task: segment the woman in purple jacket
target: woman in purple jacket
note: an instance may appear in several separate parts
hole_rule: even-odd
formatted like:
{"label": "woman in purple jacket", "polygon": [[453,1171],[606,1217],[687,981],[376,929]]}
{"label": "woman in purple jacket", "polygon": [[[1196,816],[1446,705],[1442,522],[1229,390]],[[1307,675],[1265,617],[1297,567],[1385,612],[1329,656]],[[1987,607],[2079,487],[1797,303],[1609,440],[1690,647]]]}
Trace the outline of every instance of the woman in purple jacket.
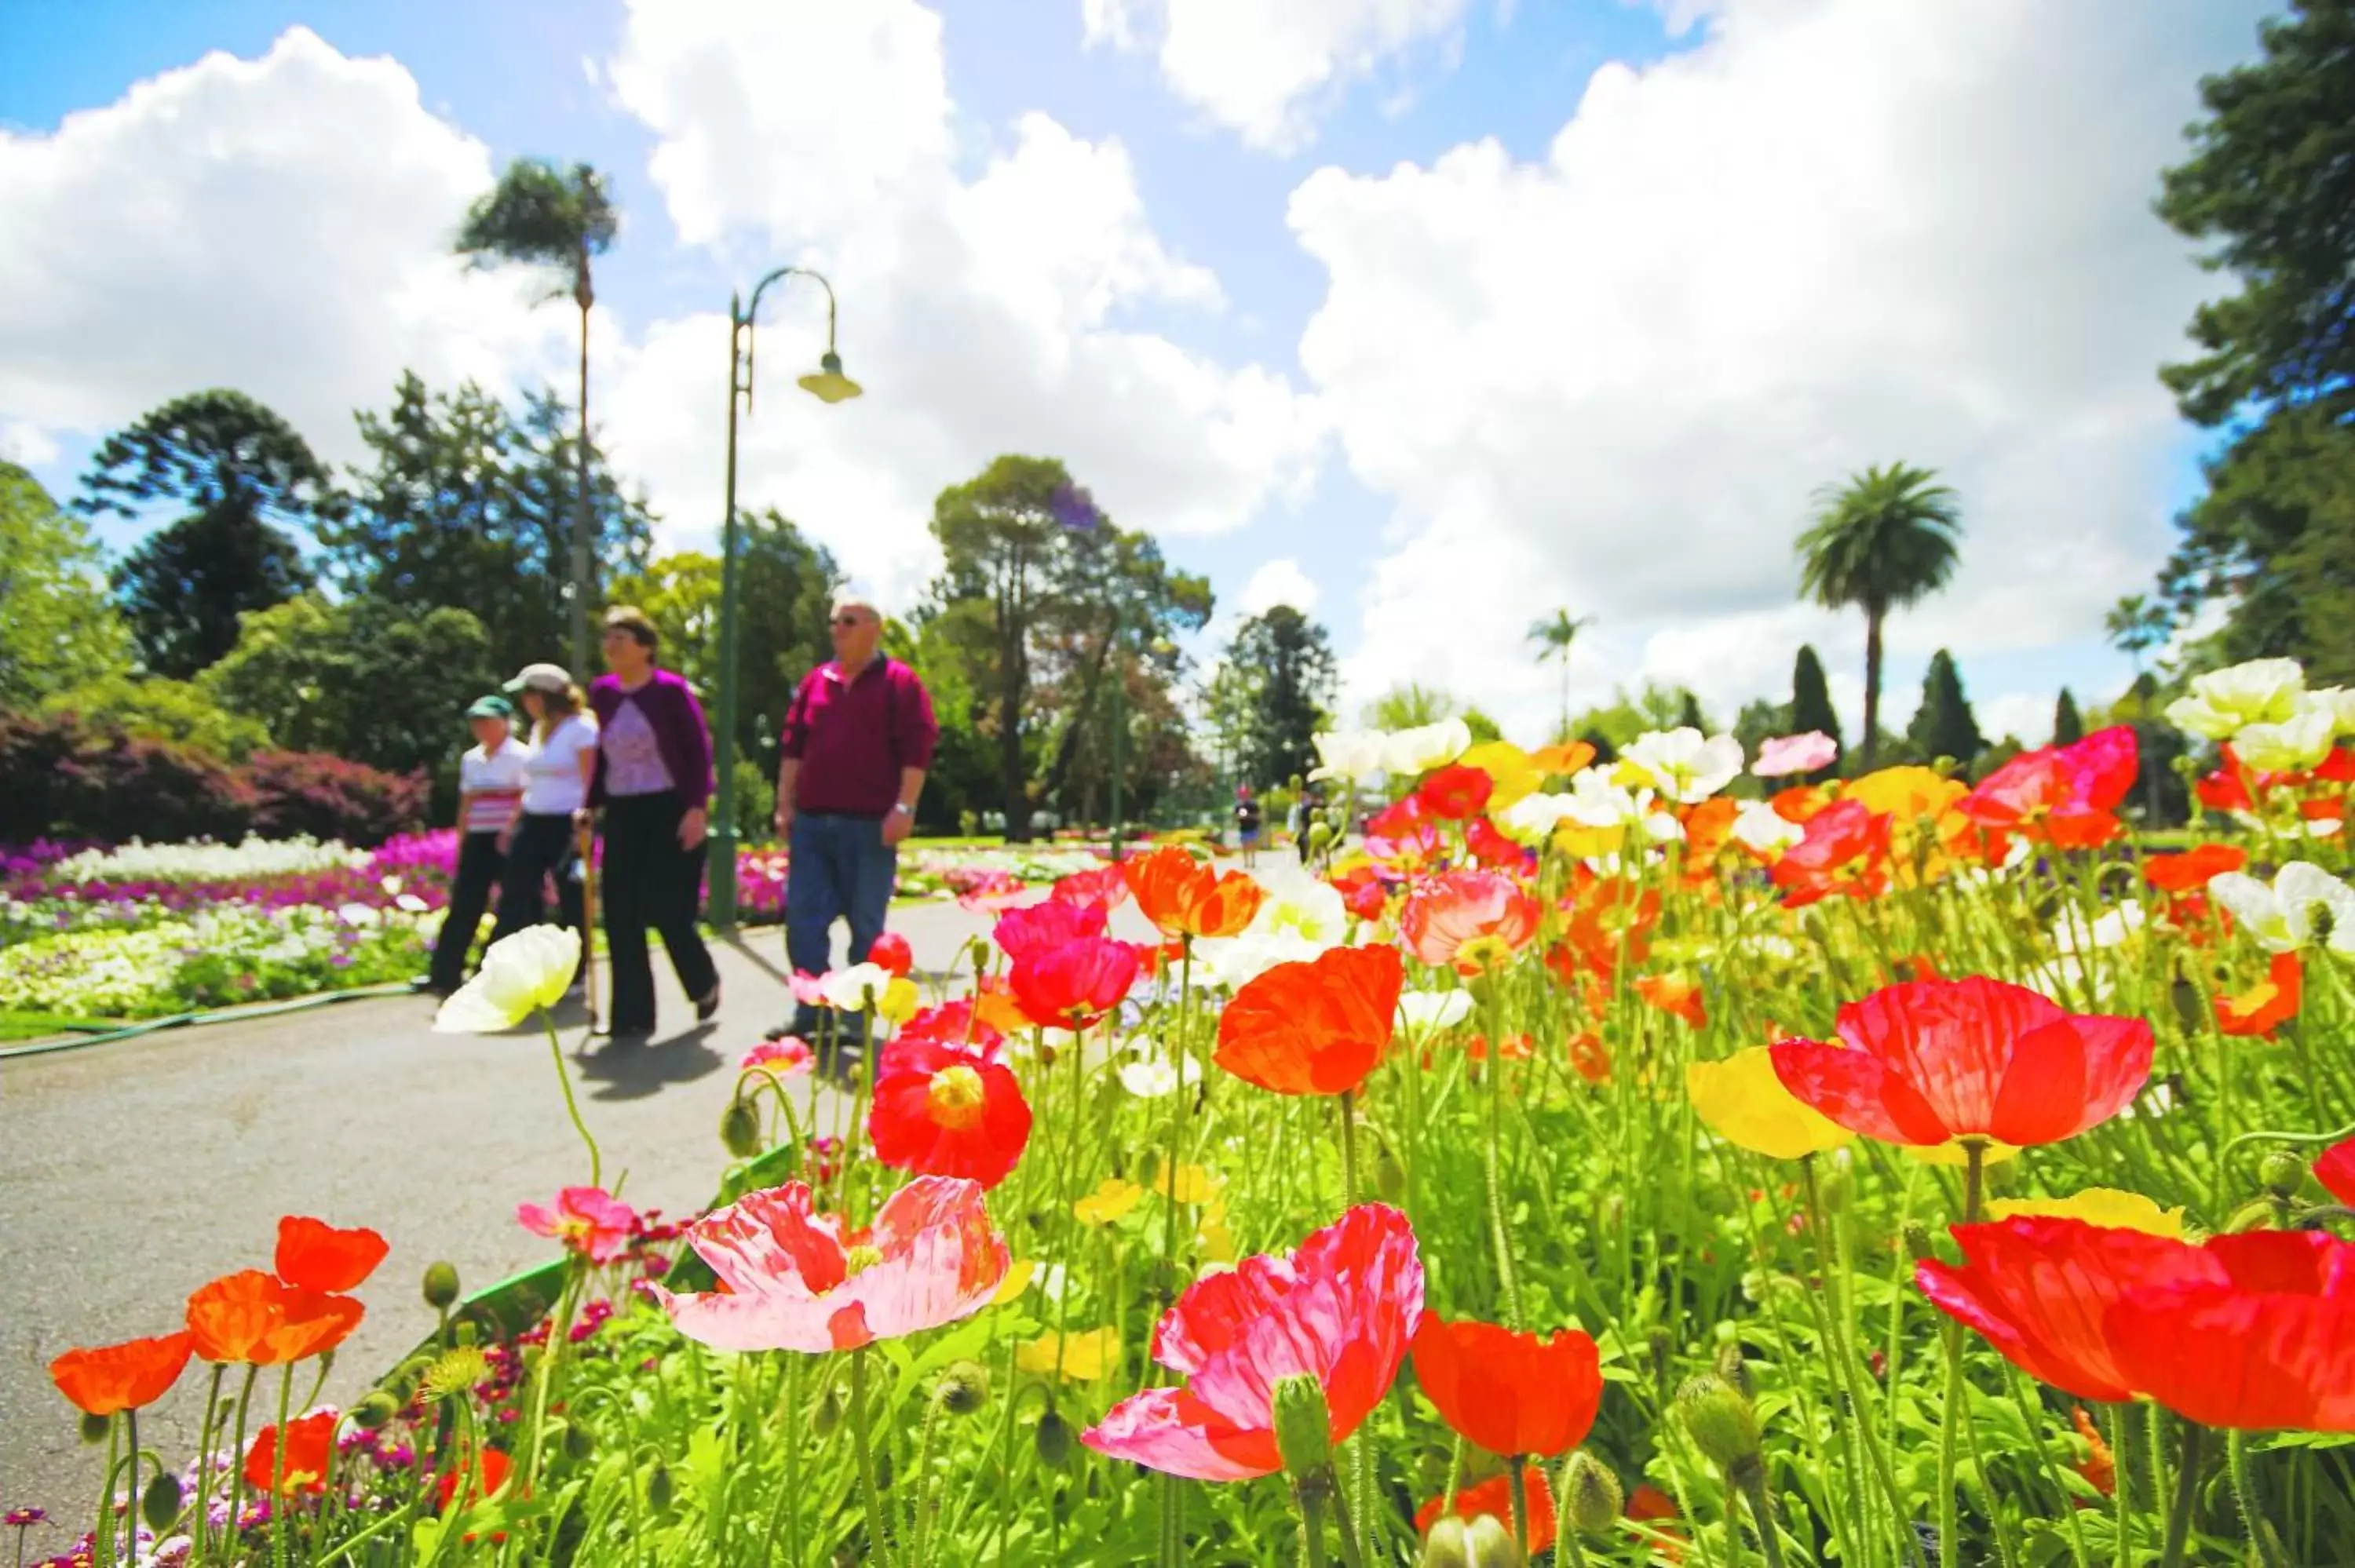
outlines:
{"label": "woman in purple jacket", "polygon": [[644,1040],[655,1031],[655,1003],[645,934],[649,926],[659,933],[683,991],[693,1000],[698,1020],[709,1020],[720,1002],[720,982],[698,926],[713,762],[706,719],[690,685],[679,675],[654,665],[659,635],[649,619],[636,609],[615,607],[605,614],[602,651],[611,672],[593,682],[588,698],[599,724],[598,749],[591,781],[587,812],[603,811],[604,849],[600,886],[611,969],[611,997],[602,1032],[617,1040]]}

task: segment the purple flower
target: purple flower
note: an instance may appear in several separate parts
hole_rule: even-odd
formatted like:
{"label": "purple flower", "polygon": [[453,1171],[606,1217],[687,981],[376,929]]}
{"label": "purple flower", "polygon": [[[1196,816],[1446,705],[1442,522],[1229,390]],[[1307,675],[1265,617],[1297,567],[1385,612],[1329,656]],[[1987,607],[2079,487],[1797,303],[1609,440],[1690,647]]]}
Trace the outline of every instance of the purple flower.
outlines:
{"label": "purple flower", "polygon": [[19,1507],[7,1511],[4,1519],[6,1525],[23,1528],[46,1521],[48,1516],[45,1510],[37,1507]]}

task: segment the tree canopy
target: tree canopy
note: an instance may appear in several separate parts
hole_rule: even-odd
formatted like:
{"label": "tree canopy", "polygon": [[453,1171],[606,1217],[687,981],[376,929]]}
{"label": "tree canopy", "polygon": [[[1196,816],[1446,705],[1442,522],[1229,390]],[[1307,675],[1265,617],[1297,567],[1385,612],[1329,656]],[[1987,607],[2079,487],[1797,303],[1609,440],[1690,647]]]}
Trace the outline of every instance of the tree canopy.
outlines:
{"label": "tree canopy", "polygon": [[1956,495],[1930,471],[1902,463],[1874,466],[1819,493],[1817,514],[1797,540],[1801,593],[1827,608],[1858,607],[1867,619],[1863,763],[1870,768],[1875,749],[1881,682],[1882,623],[1890,610],[1914,603],[1945,585],[1957,563],[1961,523]]}
{"label": "tree canopy", "polygon": [[1241,623],[1230,648],[1228,662],[1245,673],[1254,686],[1250,722],[1242,741],[1241,780],[1265,789],[1316,768],[1318,758],[1312,736],[1326,725],[1337,683],[1337,665],[1326,629],[1289,605],[1278,605]]}
{"label": "tree canopy", "polygon": [[102,677],[128,663],[129,641],[105,590],[100,552],[82,522],[58,507],[48,493],[23,467],[0,461],[0,706],[34,705],[50,695]]}

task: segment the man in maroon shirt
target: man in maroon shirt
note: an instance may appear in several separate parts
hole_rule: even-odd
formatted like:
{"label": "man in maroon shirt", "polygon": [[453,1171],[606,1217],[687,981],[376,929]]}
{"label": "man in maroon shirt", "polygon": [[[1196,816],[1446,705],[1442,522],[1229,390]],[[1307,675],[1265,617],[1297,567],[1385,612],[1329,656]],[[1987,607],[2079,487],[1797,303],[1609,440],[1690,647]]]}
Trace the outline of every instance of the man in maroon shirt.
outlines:
{"label": "man in maroon shirt", "polygon": [[[829,624],[836,657],[804,678],[783,721],[774,825],[790,846],[785,917],[788,957],[795,970],[820,975],[831,968],[831,929],[837,917],[849,924],[848,963],[861,962],[882,930],[895,876],[897,845],[908,836],[938,734],[929,694],[911,668],[880,653],[881,619],[873,604],[847,595],[836,600]],[[785,1032],[809,1036],[818,1026],[817,1012],[805,1003]]]}

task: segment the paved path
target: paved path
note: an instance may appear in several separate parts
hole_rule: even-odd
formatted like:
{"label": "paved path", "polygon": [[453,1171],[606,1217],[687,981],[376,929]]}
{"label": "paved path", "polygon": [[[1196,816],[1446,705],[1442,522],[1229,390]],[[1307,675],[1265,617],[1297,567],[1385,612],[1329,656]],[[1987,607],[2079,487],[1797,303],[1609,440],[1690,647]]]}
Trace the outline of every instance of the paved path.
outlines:
{"label": "paved path", "polygon": [[[100,1454],[77,1444],[75,1414],[49,1384],[45,1365],[60,1350],[176,1330],[186,1293],[224,1272],[271,1265],[278,1216],[292,1213],[378,1228],[393,1244],[387,1264],[361,1291],[368,1317],[340,1352],[324,1398],[346,1404],[432,1326],[416,1284],[431,1261],[450,1260],[470,1291],[547,1258],[549,1245],[520,1230],[514,1206],[586,1179],[585,1156],[566,1116],[544,1034],[434,1035],[430,998],[364,999],[273,1019],[197,1027],[7,1064],[0,1104],[0,1505],[40,1504],[65,1520],[82,1520],[96,1498]],[[742,1052],[788,1012],[779,930],[764,927],[716,948],[727,1001],[714,1022],[699,1028],[657,956],[664,1032],[647,1045],[587,1050],[579,1010],[563,1020],[583,1115],[629,1200],[678,1215],[709,1202],[727,1159],[716,1131]],[[950,904],[895,910],[922,970],[940,971],[987,920]],[[141,1430],[176,1466],[192,1454],[204,1386],[194,1369]],[[61,1551],[67,1537],[56,1531],[27,1544]]]}

